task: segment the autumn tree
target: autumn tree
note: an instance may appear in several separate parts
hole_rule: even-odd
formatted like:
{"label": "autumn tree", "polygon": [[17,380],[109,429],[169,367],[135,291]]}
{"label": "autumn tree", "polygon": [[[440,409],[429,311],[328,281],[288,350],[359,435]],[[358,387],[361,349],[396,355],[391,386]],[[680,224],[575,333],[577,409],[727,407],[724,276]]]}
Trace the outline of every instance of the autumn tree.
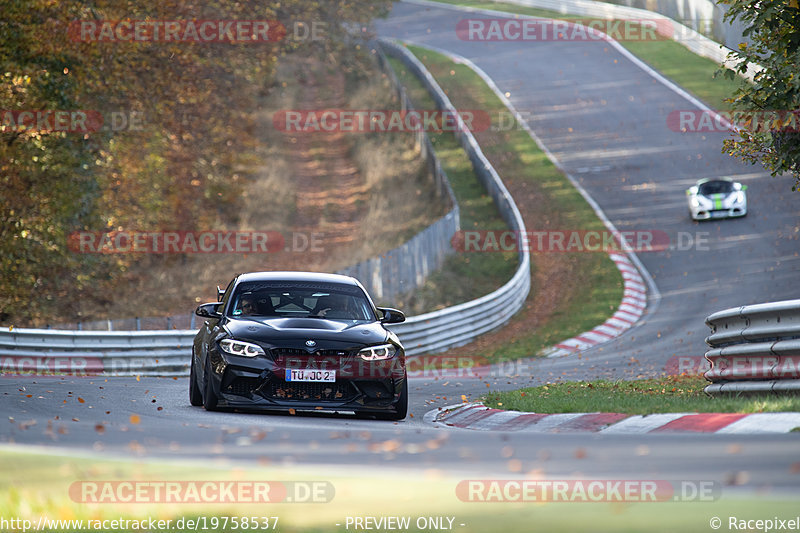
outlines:
{"label": "autumn tree", "polygon": [[750,118],[741,123],[737,138],[725,140],[724,150],[749,162],[763,164],[773,176],[786,173],[795,177],[795,191],[800,183],[800,11],[797,0],[719,0],[730,7],[725,16],[726,21],[741,19],[747,26],[743,34],[750,39],[752,44],[743,43],[731,54],[738,62],[737,67],[723,69],[726,76],[732,79],[736,72],[745,73],[751,63],[764,67],[755,76],[752,84],[743,84],[731,100],[734,109],[744,112],[744,116]]}
{"label": "autumn tree", "polygon": [[[0,253],[0,322],[32,323],[43,316],[61,316],[72,322],[75,298],[109,298],[119,275],[137,258],[130,256],[100,256],[75,253],[68,248],[69,236],[76,231],[130,230],[145,231],[206,228],[221,220],[235,221],[240,193],[233,178],[254,141],[252,119],[257,96],[270,88],[276,63],[286,54],[302,53],[319,54],[334,62],[360,38],[361,28],[388,9],[390,0],[285,0],[280,3],[254,0],[193,2],[174,0],[0,0]],[[197,42],[150,39],[120,41],[89,38],[74,31],[81,22],[196,21],[269,21],[284,34],[253,42],[241,41]],[[15,120],[22,111],[89,110],[103,117],[103,128],[86,132],[21,126]],[[322,38],[308,39],[313,29]]]}

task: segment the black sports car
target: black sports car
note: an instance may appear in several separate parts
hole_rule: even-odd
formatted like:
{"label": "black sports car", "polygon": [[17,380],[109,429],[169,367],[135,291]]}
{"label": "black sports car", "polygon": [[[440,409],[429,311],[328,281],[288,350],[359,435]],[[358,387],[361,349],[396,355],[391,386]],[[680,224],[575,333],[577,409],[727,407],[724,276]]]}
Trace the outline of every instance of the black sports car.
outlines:
{"label": "black sports car", "polygon": [[406,320],[402,312],[388,308],[376,308],[361,284],[356,279],[342,275],[296,272],[261,272],[242,274],[233,279],[224,291],[218,290],[220,302],[201,304],[195,312],[206,319],[193,342],[189,395],[191,404],[211,410],[221,407],[291,411],[347,411],[389,419],[404,419],[407,413],[408,393],[404,350],[396,335],[383,326]]}

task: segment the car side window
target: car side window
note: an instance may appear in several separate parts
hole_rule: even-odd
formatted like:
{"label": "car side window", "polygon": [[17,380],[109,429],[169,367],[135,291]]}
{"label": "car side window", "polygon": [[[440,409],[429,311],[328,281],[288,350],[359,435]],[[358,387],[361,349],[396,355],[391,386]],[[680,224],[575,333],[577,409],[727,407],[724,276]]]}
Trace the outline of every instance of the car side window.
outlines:
{"label": "car side window", "polygon": [[222,305],[218,308],[223,311],[228,308],[228,304],[233,292],[233,288],[236,277],[230,281],[225,290],[222,300],[221,299]]}

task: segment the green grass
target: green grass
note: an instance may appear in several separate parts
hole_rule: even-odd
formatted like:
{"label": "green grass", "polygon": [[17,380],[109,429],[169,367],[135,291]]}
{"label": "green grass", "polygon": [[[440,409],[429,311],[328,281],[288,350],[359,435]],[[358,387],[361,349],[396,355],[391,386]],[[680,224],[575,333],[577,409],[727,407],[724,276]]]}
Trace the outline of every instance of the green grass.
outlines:
{"label": "green grass", "polygon": [[[518,264],[516,252],[485,254],[458,254],[449,257],[441,269],[430,275],[425,284],[404,300],[396,304],[412,314],[435,310],[478,298],[495,290],[511,278]],[[452,187],[460,208],[461,229],[474,228],[503,230],[509,228],[501,217],[494,202],[478,179],[466,154],[451,132],[429,132],[429,137]],[[389,57],[390,63],[399,77],[415,107],[421,110],[434,110],[436,106],[427,91],[417,78],[404,70],[403,63]]]}
{"label": "green grass", "polygon": [[[722,76],[715,78],[714,74],[720,68],[717,63],[709,59],[696,55],[679,43],[671,40],[642,41],[624,40],[619,43],[653,68],[707,104],[710,108],[720,110],[729,110],[730,106],[725,100],[733,95],[736,89],[745,81],[741,77],[730,81]],[[588,17],[564,14],[554,11],[500,3],[475,0],[436,0],[442,3],[480,8],[539,17],[573,20],[587,19]],[[502,46],[501,42],[496,46]]]}
{"label": "green grass", "polygon": [[491,407],[524,412],[551,413],[608,412],[643,415],[656,413],[695,412],[746,413],[800,411],[800,395],[784,396],[762,394],[710,397],[702,391],[708,383],[703,377],[682,375],[635,381],[618,381],[564,382],[506,392],[492,392],[483,397],[484,404]]}
{"label": "green grass", "polygon": [[[575,188],[538,147],[525,130],[518,128],[495,131],[476,132],[482,150],[511,190],[532,191],[538,198],[534,209],[521,209],[528,231],[550,229],[603,230],[603,224]],[[511,360],[534,356],[549,346],[601,324],[612,314],[621,301],[623,289],[621,277],[614,264],[605,253],[566,253],[558,255],[559,270],[570,278],[562,298],[544,323],[531,328],[502,345],[480,350],[480,355],[493,362]],[[494,120],[508,109],[476,74],[466,66],[456,64],[442,55],[420,47],[410,46],[410,50],[425,64],[458,109],[484,109]],[[463,253],[455,256],[441,272],[431,278],[433,285],[445,294],[457,293],[461,288],[475,286],[483,275],[493,274],[497,253]],[[397,63],[393,63],[401,82],[406,85],[415,101],[424,90],[414,76],[407,72]],[[479,187],[482,192],[482,187],[472,175],[466,183],[460,180],[468,176],[467,172],[452,174],[447,170],[456,189]],[[540,289],[536,276],[539,259],[535,253],[532,257],[532,288],[527,305],[535,305]],[[463,216],[465,204],[462,204],[462,229],[492,229],[498,226],[487,226],[477,217]],[[446,150],[440,150],[442,140],[436,140],[437,155],[444,158],[443,163],[455,155],[452,151],[464,154],[460,147],[448,145]],[[431,102],[422,98],[422,106],[433,106]],[[492,279],[506,281],[510,275],[509,271],[504,277]],[[481,201],[488,201],[484,191]],[[524,320],[518,316],[514,320]]]}
{"label": "green grass", "polygon": [[[321,466],[306,468],[296,465],[289,468],[254,466],[245,467],[220,461],[163,463],[103,459],[96,457],[61,457],[53,453],[34,453],[0,447],[0,517],[28,519],[36,523],[41,515],[51,519],[159,519],[176,521],[181,518],[237,516],[279,516],[277,532],[323,532],[354,531],[343,526],[347,516],[411,516],[413,522],[417,517],[454,516],[454,530],[465,533],[482,533],[488,531],[532,531],[531,524],[536,524],[535,530],[555,533],[581,531],[606,532],[641,532],[708,531],[711,516],[750,518],[778,517],[787,519],[796,515],[796,500],[764,491],[752,496],[726,496],[724,489],[720,499],[704,502],[608,503],[476,503],[459,500],[455,489],[465,475],[433,468],[396,470],[389,475],[378,473],[368,467],[344,470]],[[132,479],[144,481],[190,480],[194,481],[251,479],[260,481],[327,480],[335,486],[335,496],[329,504],[241,504],[95,504],[77,503],[70,496],[69,488],[75,481],[94,480],[126,481]],[[541,469],[529,474],[510,467],[508,471],[499,471],[492,479],[519,478],[541,479]],[[404,453],[405,443],[390,440],[399,446],[394,453]],[[412,531],[433,531],[429,528],[417,529],[413,523]],[[72,530],[85,533],[87,529]]]}

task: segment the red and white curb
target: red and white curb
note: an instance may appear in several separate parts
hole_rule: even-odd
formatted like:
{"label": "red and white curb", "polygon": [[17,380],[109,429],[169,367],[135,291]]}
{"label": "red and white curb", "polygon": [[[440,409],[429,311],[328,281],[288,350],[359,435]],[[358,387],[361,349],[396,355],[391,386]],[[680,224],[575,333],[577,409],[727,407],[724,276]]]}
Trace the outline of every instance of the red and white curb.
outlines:
{"label": "red and white curb", "polygon": [[[602,324],[588,331],[546,349],[540,354],[550,358],[562,357],[585,350],[609,341],[617,337],[637,323],[647,308],[647,286],[633,262],[623,253],[609,253],[610,260],[614,261],[622,276],[624,285],[623,298],[616,312]],[[441,378],[480,378],[519,374],[520,368],[509,365],[509,372],[501,365],[477,365],[473,367],[469,358],[461,360],[454,355],[449,362],[455,368],[442,368],[441,364],[446,356],[439,357],[430,355],[429,369],[424,356],[411,356],[420,360],[423,369],[408,371],[408,377],[412,379],[436,377]],[[458,364],[467,364],[460,368]]]}
{"label": "red and white curb", "polygon": [[526,413],[493,409],[477,403],[455,405],[429,411],[424,417],[424,421],[439,427],[452,427],[488,431],[509,431],[533,433],[571,433],[594,432],[606,434],[693,433],[752,434],[771,433],[787,433],[800,427],[800,412],[742,414],[738,413],[670,413],[632,416],[620,413],[579,413],[557,414]]}
{"label": "red and white curb", "polygon": [[616,338],[636,323],[641,317],[647,306],[647,287],[638,270],[626,255],[622,253],[610,253],[609,257],[616,265],[622,275],[624,286],[623,298],[616,312],[605,322],[591,330],[561,342],[546,351],[542,354],[552,358],[565,356],[588,349]]}

